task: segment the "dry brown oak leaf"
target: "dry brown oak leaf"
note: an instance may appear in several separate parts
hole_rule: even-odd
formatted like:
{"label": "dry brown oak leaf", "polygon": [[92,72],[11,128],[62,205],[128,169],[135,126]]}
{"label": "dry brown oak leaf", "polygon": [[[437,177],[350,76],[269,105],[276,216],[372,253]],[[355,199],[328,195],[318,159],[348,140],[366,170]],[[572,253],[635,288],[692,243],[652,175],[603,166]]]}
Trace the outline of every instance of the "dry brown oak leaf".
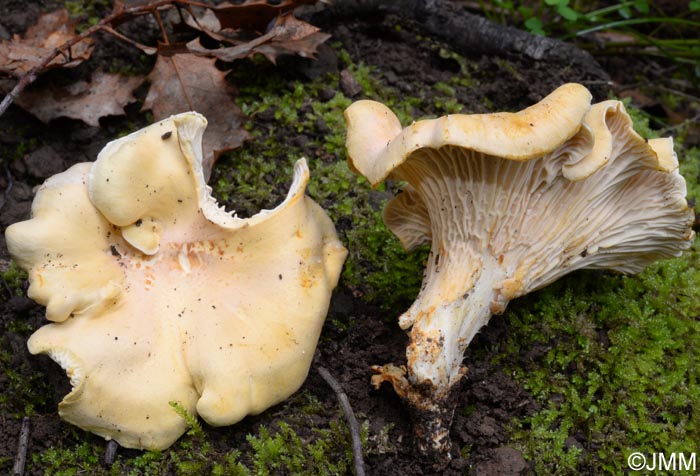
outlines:
{"label": "dry brown oak leaf", "polygon": [[283,0],[274,5],[270,4],[267,0],[252,0],[241,4],[235,5],[228,2],[223,3],[211,9],[218,19],[222,29],[231,28],[264,31],[271,20],[276,17],[282,14],[290,11],[303,4],[314,4],[319,0]]}
{"label": "dry brown oak leaf", "polygon": [[92,126],[99,127],[99,119],[104,116],[125,114],[124,105],[135,101],[133,91],[145,81],[145,77],[129,77],[117,74],[109,74],[98,70],[93,73],[90,82],[79,81],[66,87],[50,86],[26,90],[14,101],[21,107],[32,114],[45,123],[58,117],[68,117],[80,120]]}
{"label": "dry brown oak leaf", "polygon": [[212,167],[220,153],[240,147],[249,136],[244,127],[245,116],[234,101],[237,93],[235,87],[225,79],[225,73],[215,67],[215,59],[204,58],[187,54],[177,54],[169,57],[159,55],[156,63],[148,78],[151,85],[141,111],[152,110],[155,121],[183,112],[193,110],[205,116],[209,124],[203,136],[203,167],[207,181]]}
{"label": "dry brown oak leaf", "polygon": [[319,45],[326,41],[331,35],[322,32],[317,28],[290,15],[276,17],[275,22],[267,33],[253,40],[235,46],[215,49],[205,49],[197,38],[187,44],[188,50],[196,54],[214,57],[226,62],[230,62],[257,54],[262,54],[274,64],[279,55],[296,55],[313,58]]}
{"label": "dry brown oak leaf", "polygon": [[[77,37],[74,30],[74,24],[70,21],[68,12],[64,9],[41,15],[36,23],[26,31],[23,37],[15,34],[12,39],[0,42],[0,73],[8,74],[19,78],[41,64],[44,59],[58,47]],[[75,67],[90,57],[94,46],[91,38],[87,38],[72,46],[69,52],[58,56],[47,65],[45,69],[49,69],[57,67]]]}

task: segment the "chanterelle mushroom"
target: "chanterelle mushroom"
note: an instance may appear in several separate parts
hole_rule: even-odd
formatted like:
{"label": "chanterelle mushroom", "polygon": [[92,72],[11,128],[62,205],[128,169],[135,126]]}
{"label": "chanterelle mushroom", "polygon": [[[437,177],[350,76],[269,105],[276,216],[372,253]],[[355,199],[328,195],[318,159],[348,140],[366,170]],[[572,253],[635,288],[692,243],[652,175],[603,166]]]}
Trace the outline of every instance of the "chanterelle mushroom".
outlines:
{"label": "chanterelle mushroom", "polygon": [[31,353],[46,353],[66,369],[74,388],[59,405],[59,414],[69,422],[130,448],[163,449],[175,441],[187,426],[168,404],[175,400],[213,425],[229,425],[283,400],[299,388],[307,374],[321,328],[346,252],[325,212],[303,193],[310,174],[304,159],[295,163],[293,183],[285,201],[272,210],[264,210],[249,219],[240,219],[218,207],[202,177],[201,137],[207,121],[197,113],[186,113],[169,118],[107,145],[94,163],[82,163],[47,180],[39,190],[32,206],[32,219],[7,228],[7,243],[12,257],[30,274],[29,296],[47,307],[47,318],[55,322],[41,328],[28,340]]}
{"label": "chanterelle mushroom", "polygon": [[611,269],[627,273],[638,272],[654,260],[678,255],[691,245],[693,214],[686,201],[685,181],[679,173],[671,138],[646,141],[633,131],[630,119],[620,101],[606,101],[590,107],[590,93],[578,84],[566,84],[535,105],[516,114],[454,115],[416,122],[403,130],[396,116],[383,105],[370,101],[355,102],[345,113],[348,126],[347,145],[350,166],[368,178],[374,186],[388,177],[409,183],[402,192],[385,206],[384,221],[408,250],[428,242],[432,246],[418,299],[399,319],[400,327],[411,330],[406,366],[387,365],[375,368],[374,386],[388,380],[416,413],[415,432],[422,450],[440,455],[449,450],[449,429],[453,412],[453,391],[466,372],[461,360],[469,342],[492,315],[502,313],[510,300],[544,286],[571,271],[582,268]]}

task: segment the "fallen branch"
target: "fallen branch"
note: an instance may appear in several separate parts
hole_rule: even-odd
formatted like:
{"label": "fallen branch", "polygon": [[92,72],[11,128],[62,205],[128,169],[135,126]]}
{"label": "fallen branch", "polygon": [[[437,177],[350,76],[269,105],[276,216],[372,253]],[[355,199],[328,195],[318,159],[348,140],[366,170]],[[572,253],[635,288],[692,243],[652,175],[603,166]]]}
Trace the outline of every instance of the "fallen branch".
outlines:
{"label": "fallen branch", "polygon": [[17,453],[11,476],[22,476],[24,475],[30,430],[30,422],[29,417],[24,417],[22,421]]}
{"label": "fallen branch", "polygon": [[105,451],[104,462],[106,466],[110,466],[114,463],[116,455],[119,445],[115,440],[110,440],[107,444],[106,450]]}
{"label": "fallen branch", "polygon": [[365,474],[360,433],[360,427],[347,396],[338,381],[323,367],[317,367],[317,371],[326,382],[334,391],[341,405],[351,434],[352,448],[354,459],[355,472],[356,476],[364,476]]}
{"label": "fallen branch", "polygon": [[515,28],[498,24],[480,16],[469,13],[453,2],[445,0],[399,0],[392,2],[380,0],[335,0],[328,12],[343,18],[352,18],[358,15],[396,15],[409,21],[413,21],[418,27],[432,37],[447,42],[456,52],[467,55],[499,55],[518,54],[533,60],[573,65],[590,79],[609,80],[609,76],[589,53],[575,46],[553,38],[535,35]]}

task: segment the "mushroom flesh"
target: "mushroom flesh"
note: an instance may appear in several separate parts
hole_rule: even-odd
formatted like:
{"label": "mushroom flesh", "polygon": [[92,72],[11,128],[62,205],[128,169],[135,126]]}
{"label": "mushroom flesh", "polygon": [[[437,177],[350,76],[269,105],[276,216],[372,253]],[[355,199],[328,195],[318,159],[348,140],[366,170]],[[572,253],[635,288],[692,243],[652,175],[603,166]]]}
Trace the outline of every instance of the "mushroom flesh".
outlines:
{"label": "mushroom flesh", "polygon": [[329,218],[304,192],[310,173],[304,158],[295,163],[293,183],[285,200],[275,208],[242,220],[218,206],[203,179],[201,141],[207,120],[193,112],[173,116],[106,145],[94,163],[81,163],[47,180],[35,195],[31,219],[8,227],[6,234],[10,254],[29,275],[29,296],[46,307],[46,318],[53,322],[38,329],[27,342],[31,353],[46,353],[66,370],[73,388],[58,406],[62,419],[127,447],[157,450],[170,446],[188,426],[168,403],[177,401],[189,412],[216,426],[233,424],[249,414],[256,414],[292,395],[305,380],[334,288],[346,255]]}

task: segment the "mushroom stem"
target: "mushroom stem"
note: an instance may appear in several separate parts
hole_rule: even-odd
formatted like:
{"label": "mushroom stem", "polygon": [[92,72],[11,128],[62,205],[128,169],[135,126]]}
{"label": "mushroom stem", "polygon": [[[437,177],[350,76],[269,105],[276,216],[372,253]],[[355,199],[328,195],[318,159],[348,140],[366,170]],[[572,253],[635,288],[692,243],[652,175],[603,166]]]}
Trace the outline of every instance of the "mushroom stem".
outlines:
{"label": "mushroom stem", "polygon": [[[428,266],[425,281],[426,285],[412,306],[400,319],[401,323],[411,322],[410,341],[406,352],[407,358],[408,378],[412,385],[418,387],[436,387],[435,396],[443,400],[450,390],[464,375],[462,368],[463,355],[468,345],[479,330],[486,325],[494,312],[502,312],[505,306],[494,287],[499,270],[489,262],[485,268],[480,264],[476,266],[463,265],[463,270],[458,269],[457,264],[445,263],[444,269]],[[468,280],[477,275],[473,286],[468,284],[460,289],[453,288],[455,282]],[[445,299],[447,293],[459,295],[452,299]],[[483,256],[484,261],[495,261],[487,256]]]}
{"label": "mushroom stem", "polygon": [[[484,257],[485,267],[481,260],[460,266],[448,257],[459,254],[444,253],[445,258],[431,260],[427,268],[423,288],[414,304],[400,319],[402,326],[411,325],[406,367],[398,367],[392,364],[374,368],[373,384],[377,387],[384,381],[390,382],[399,396],[409,405],[413,419],[414,435],[420,451],[429,456],[437,463],[449,461],[451,445],[449,434],[460,384],[468,371],[462,364],[463,355],[469,343],[480,328],[486,325],[494,312],[502,312],[506,306],[495,287],[501,274],[494,258]],[[453,285],[460,282],[472,283],[458,290]],[[450,301],[444,299],[446,293],[458,295]]]}
{"label": "mushroom stem", "polygon": [[391,383],[395,391],[407,405],[411,413],[415,442],[420,452],[425,455],[438,467],[445,466],[451,458],[450,452],[451,444],[449,433],[456,405],[456,396],[460,387],[461,378],[467,374],[467,368],[462,366],[459,370],[460,378],[451,386],[447,388],[440,388],[429,383],[417,384],[411,382],[406,367],[388,364],[383,366],[373,366],[372,370],[377,374],[372,377],[372,384],[377,388],[384,382]]}

